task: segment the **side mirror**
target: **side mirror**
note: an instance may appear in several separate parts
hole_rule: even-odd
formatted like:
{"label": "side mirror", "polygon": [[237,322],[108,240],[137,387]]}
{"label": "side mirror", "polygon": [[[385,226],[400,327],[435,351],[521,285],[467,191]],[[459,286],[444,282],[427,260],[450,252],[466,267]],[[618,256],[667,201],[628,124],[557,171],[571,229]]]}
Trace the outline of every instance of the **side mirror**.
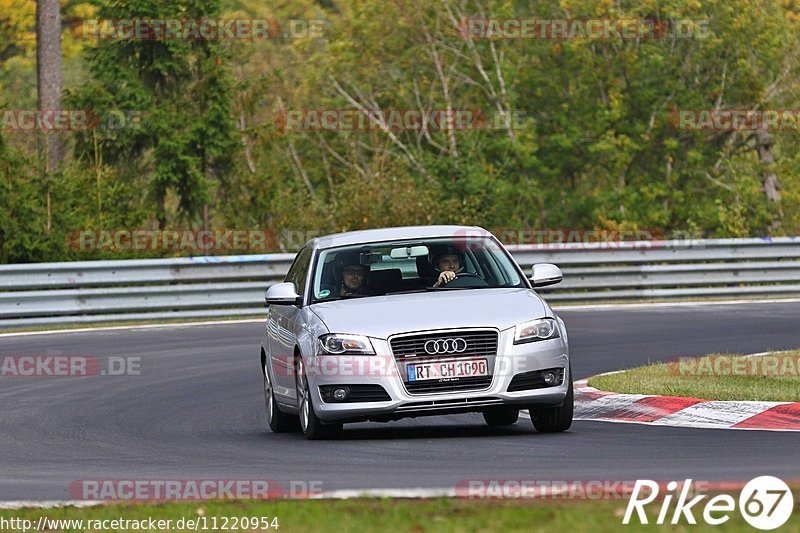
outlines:
{"label": "side mirror", "polygon": [[290,282],[281,282],[268,287],[265,294],[265,300],[268,305],[295,305],[299,303],[301,297],[297,293],[294,283]]}
{"label": "side mirror", "polygon": [[542,287],[556,284],[561,282],[563,278],[562,272],[556,265],[548,263],[542,263],[533,265],[531,280],[534,287]]}

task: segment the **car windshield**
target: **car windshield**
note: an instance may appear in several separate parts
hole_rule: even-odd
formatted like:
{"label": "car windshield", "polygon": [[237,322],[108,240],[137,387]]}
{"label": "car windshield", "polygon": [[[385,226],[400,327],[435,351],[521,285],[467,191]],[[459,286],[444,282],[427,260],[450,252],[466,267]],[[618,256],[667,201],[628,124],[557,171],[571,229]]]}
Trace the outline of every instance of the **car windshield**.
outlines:
{"label": "car windshield", "polygon": [[[399,242],[387,242],[325,249],[318,253],[314,267],[313,302],[414,292],[513,287],[526,287],[516,267],[498,243],[488,236],[465,239],[441,238]],[[452,272],[454,277],[446,282],[436,284],[442,272]]]}

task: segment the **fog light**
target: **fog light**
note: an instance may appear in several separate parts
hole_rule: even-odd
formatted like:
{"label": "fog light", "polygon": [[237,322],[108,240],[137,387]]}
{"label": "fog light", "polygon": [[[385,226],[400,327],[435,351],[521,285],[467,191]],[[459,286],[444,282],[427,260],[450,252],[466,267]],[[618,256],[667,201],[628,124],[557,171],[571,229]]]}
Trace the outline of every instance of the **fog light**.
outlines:
{"label": "fog light", "polygon": [[349,395],[349,389],[345,388],[336,388],[333,392],[333,399],[339,402],[344,401]]}
{"label": "fog light", "polygon": [[547,371],[542,374],[542,378],[545,384],[549,386],[549,385],[553,385],[556,381],[557,377],[555,373],[551,371]]}

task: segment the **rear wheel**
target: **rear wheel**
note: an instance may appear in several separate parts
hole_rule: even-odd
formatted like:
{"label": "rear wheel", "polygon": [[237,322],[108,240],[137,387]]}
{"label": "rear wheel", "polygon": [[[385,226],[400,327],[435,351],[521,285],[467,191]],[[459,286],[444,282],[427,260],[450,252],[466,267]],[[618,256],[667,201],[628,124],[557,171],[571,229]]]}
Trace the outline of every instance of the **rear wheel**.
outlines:
{"label": "rear wheel", "polygon": [[536,430],[541,433],[563,432],[570,428],[573,419],[574,405],[574,396],[571,369],[569,375],[569,383],[566,397],[562,405],[557,407],[550,407],[534,406],[530,407],[529,411],[532,423]]}
{"label": "rear wheel", "polygon": [[483,415],[487,424],[491,426],[505,426],[514,424],[518,419],[519,409],[504,407],[499,409],[484,412]]}
{"label": "rear wheel", "polygon": [[319,419],[315,413],[303,362],[302,357],[298,356],[297,361],[297,373],[296,384],[300,425],[302,431],[308,440],[320,440],[333,438],[342,430],[342,424],[325,424]]}
{"label": "rear wheel", "polygon": [[270,376],[267,368],[265,366],[264,371],[264,384],[265,404],[269,428],[276,433],[282,433],[295,431],[299,431],[299,419],[295,416],[281,412],[276,402]]}

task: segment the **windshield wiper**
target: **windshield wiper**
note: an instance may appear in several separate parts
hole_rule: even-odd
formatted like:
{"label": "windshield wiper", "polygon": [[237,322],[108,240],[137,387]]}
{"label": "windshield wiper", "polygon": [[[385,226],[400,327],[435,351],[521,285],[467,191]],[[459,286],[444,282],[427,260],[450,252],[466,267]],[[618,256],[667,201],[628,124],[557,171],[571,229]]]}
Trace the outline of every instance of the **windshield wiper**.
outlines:
{"label": "windshield wiper", "polygon": [[425,290],[435,291],[442,290],[448,290],[452,291],[459,290],[486,289],[499,288],[504,288],[497,286],[487,286],[465,287],[453,287],[442,286],[438,287],[429,287]]}
{"label": "windshield wiper", "polygon": [[427,292],[444,291],[469,290],[474,289],[508,288],[507,287],[497,286],[490,286],[468,287],[450,287],[443,286],[439,287],[426,287],[419,289],[415,289],[399,291],[394,291],[385,293],[385,295],[406,294],[410,294]]}
{"label": "windshield wiper", "polygon": [[409,294],[427,292],[427,288],[424,288],[420,289],[414,289],[399,291],[393,291],[385,293],[386,295],[403,294]]}

